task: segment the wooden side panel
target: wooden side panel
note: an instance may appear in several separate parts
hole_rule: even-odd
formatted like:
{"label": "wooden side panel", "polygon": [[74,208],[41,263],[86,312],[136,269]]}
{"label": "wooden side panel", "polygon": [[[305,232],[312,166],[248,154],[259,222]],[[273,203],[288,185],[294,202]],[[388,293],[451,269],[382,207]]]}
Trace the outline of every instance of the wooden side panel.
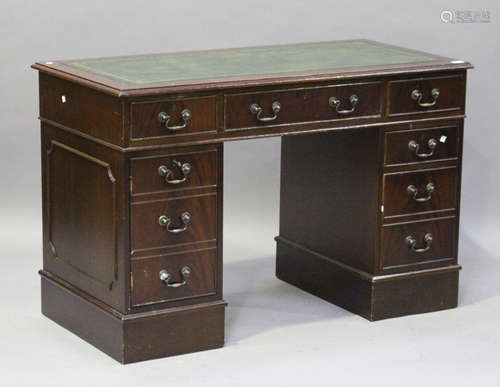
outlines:
{"label": "wooden side panel", "polygon": [[117,145],[124,146],[124,115],[122,102],[117,98],[77,84],[42,73],[39,75],[40,99],[40,117],[54,122],[92,137]]}
{"label": "wooden side panel", "polygon": [[378,208],[378,143],[379,133],[376,127],[320,134],[283,137],[282,144],[280,223],[280,236],[344,263],[370,272],[374,270],[376,256]]}
{"label": "wooden side panel", "polygon": [[[49,245],[56,260],[61,262],[78,272],[106,287],[112,288],[117,273],[116,252],[116,181],[109,163],[85,153],[79,151],[56,140],[51,140],[51,145],[47,152],[47,178],[48,186],[47,197],[48,207],[47,211],[48,221]],[[58,267],[53,269],[54,274],[60,274]]]}
{"label": "wooden side panel", "polygon": [[62,130],[42,124],[42,162],[44,206],[43,210],[44,224],[44,269],[119,310],[125,311],[125,290],[126,266],[124,260],[124,248],[128,234],[124,233],[125,201],[124,159],[121,153],[80,138]]}

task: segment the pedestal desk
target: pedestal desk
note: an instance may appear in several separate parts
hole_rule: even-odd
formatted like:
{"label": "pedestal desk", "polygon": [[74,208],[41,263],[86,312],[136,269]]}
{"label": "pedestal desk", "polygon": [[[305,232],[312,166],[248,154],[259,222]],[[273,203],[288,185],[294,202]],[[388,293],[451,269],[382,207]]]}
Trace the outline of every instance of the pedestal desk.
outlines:
{"label": "pedestal desk", "polygon": [[31,66],[39,71],[42,170],[43,182],[43,232],[42,313],[124,364],[132,362],[219,347],[224,344],[224,315],[222,255],[223,142],[282,135],[281,160],[280,230],[277,241],[276,277],[370,320],[375,320],[456,307],[459,275],[457,253],[466,74],[470,63],[365,40],[347,41],[37,63]]}

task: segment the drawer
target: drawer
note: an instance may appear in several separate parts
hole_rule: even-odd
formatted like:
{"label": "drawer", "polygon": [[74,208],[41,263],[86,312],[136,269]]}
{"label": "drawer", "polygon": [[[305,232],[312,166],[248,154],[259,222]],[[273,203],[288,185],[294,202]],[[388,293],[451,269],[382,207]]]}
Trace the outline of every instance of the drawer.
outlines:
{"label": "drawer", "polygon": [[402,172],[387,174],[384,175],[384,217],[392,216],[435,211],[456,208],[457,178],[457,167],[448,167],[446,168],[409,172]]}
{"label": "drawer", "polygon": [[130,135],[132,139],[137,139],[183,135],[191,135],[200,133],[215,132],[216,120],[216,104],[215,96],[170,100],[131,102],[130,125]]}
{"label": "drawer", "polygon": [[383,226],[382,232],[381,263],[383,269],[421,264],[429,262],[440,261],[444,264],[448,264],[456,259],[456,219],[454,218],[445,218],[428,220],[411,223],[396,224]]}
{"label": "drawer", "polygon": [[131,204],[131,242],[132,250],[153,249],[173,245],[212,240],[216,240],[216,194],[208,194],[194,197],[160,200],[149,202],[136,202]]}
{"label": "drawer", "polygon": [[397,80],[389,82],[389,116],[396,116],[401,115],[462,110],[464,108],[465,96],[465,78],[463,74],[436,77],[427,77]]}
{"label": "drawer", "polygon": [[225,130],[234,130],[272,125],[312,122],[365,117],[381,116],[382,82],[367,82],[362,83],[295,89],[264,91],[225,95]]}
{"label": "drawer", "polygon": [[172,255],[156,256],[131,261],[132,278],[131,297],[132,306],[137,306],[209,295],[216,294],[216,278],[217,268],[216,249],[185,253],[177,253]]}
{"label": "drawer", "polygon": [[132,194],[136,194],[167,191],[200,187],[215,186],[217,183],[217,152],[216,149],[197,153],[181,153],[173,155],[168,155],[152,156],[140,158],[132,158],[130,164]]}
{"label": "drawer", "polygon": [[390,132],[385,132],[385,165],[388,166],[400,164],[404,164],[451,159],[457,158],[459,141],[458,136],[458,126],[441,127],[412,130],[406,130]]}

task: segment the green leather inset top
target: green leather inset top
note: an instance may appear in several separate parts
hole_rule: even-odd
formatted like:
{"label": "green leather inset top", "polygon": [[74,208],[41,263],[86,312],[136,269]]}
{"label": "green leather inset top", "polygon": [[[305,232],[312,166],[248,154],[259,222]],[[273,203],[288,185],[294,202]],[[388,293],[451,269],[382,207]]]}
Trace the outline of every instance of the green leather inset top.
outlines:
{"label": "green leather inset top", "polygon": [[392,65],[435,61],[436,57],[372,43],[367,41],[347,41],[345,42],[335,42],[268,47],[248,48],[167,54],[123,57],[82,60],[62,62],[64,65],[106,78],[137,85],[225,78],[307,72],[367,66]]}

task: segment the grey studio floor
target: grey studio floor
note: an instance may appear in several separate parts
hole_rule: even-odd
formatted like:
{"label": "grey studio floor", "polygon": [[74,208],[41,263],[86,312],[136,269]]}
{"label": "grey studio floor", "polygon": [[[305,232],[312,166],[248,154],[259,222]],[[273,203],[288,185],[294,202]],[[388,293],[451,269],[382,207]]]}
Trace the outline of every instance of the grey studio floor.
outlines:
{"label": "grey studio floor", "polygon": [[[278,230],[279,182],[279,139],[255,141],[250,147],[242,148],[235,144],[227,144],[225,154],[224,297],[229,303],[226,314],[226,346],[220,349],[132,364],[124,366],[42,316],[40,312],[40,287],[37,271],[41,266],[41,241],[40,218],[28,223],[20,216],[17,223],[1,230],[8,246],[16,247],[7,251],[16,261],[3,272],[0,288],[3,299],[0,327],[2,360],[0,378],[1,386],[222,386],[424,386],[500,386],[500,280],[500,261],[486,251],[478,250],[475,243],[462,233],[460,243],[460,261],[464,268],[461,274],[459,307],[452,310],[380,321],[371,322],[282,282],[274,277],[274,238]],[[252,163],[230,164],[237,152],[240,162],[257,154],[278,150],[271,166],[250,167]]]}

